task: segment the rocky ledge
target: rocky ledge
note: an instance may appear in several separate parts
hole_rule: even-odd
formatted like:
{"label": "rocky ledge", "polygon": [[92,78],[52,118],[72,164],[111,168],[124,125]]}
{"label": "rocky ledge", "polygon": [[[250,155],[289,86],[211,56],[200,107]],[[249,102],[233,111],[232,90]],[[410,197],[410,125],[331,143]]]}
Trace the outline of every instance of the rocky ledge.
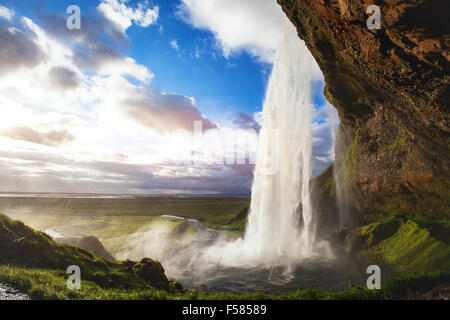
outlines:
{"label": "rocky ledge", "polygon": [[[367,212],[374,202],[392,202],[389,209],[406,207],[407,211],[448,218],[450,189],[448,172],[450,155],[449,100],[450,59],[449,46],[449,2],[445,0],[420,0],[410,1],[388,0],[383,1],[349,0],[277,0],[298,31],[299,37],[303,39],[322,70],[326,81],[325,96],[338,110],[341,122],[337,139],[335,168],[350,196],[348,201],[356,212]],[[372,4],[379,6],[381,11],[381,29],[369,29],[366,24],[369,15],[365,11]],[[402,194],[401,200],[388,198],[393,194]]]}

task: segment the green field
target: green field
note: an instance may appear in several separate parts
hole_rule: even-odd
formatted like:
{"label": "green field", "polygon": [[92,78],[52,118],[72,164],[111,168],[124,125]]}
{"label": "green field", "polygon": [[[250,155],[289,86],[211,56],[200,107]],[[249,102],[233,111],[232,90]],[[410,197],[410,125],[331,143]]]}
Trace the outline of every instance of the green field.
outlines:
{"label": "green field", "polygon": [[205,225],[210,227],[219,229],[244,231],[246,218],[240,219],[235,218],[249,206],[250,198],[188,197],[138,197],[134,199],[87,199],[35,198],[25,197],[0,197],[0,211],[12,218],[19,220],[37,230],[51,229],[65,236],[85,236],[92,235],[98,237],[108,251],[114,255],[119,251],[126,238],[135,233],[147,230],[152,227],[156,227],[171,231],[184,221],[178,219],[162,218],[161,215],[171,215],[197,219]]}

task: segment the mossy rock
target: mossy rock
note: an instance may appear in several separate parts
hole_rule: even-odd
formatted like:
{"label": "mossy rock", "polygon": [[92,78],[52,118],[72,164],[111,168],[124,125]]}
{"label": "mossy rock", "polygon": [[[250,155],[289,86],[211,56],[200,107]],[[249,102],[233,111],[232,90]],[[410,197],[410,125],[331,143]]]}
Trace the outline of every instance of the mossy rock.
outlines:
{"label": "mossy rock", "polygon": [[165,271],[161,264],[157,261],[155,261],[149,258],[144,258],[139,262],[134,265],[132,269],[134,273],[146,282],[157,288],[166,290],[170,290],[170,285],[168,280],[165,275]]}
{"label": "mossy rock", "polygon": [[372,247],[376,245],[382,241],[394,235],[397,231],[401,223],[400,219],[397,219],[394,217],[386,220],[382,222],[375,222],[365,226],[358,228],[358,234],[364,237],[364,248],[368,248]]}
{"label": "mossy rock", "polygon": [[443,242],[433,237],[428,229],[422,227],[412,220],[392,219],[386,223],[378,222],[370,224],[359,229],[360,235],[366,238],[362,254],[373,259],[382,261],[393,268],[396,273],[429,272],[439,271],[450,272],[450,246]]}

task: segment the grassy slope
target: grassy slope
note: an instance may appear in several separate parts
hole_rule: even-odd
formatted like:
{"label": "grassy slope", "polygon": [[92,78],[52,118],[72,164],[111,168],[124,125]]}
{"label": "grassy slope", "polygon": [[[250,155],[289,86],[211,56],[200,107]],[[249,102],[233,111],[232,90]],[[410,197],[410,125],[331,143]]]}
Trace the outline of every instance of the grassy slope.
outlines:
{"label": "grassy slope", "polygon": [[[402,274],[414,272],[419,270],[425,272],[439,271],[450,272],[450,247],[446,240],[436,238],[426,227],[429,223],[424,225],[421,218],[418,223],[417,221],[393,215],[359,228],[358,232],[362,240],[362,254],[370,258],[380,262],[386,264],[392,268],[395,274]],[[444,224],[440,228],[447,228]]]}
{"label": "grassy slope", "polygon": [[147,258],[139,262],[129,261],[117,262],[97,257],[85,250],[68,245],[55,243],[50,237],[43,233],[37,232],[18,221],[14,221],[5,216],[0,214],[0,265],[8,265],[34,269],[49,269],[64,273],[69,265],[79,265],[84,279],[89,280],[104,288],[146,288],[153,287],[161,289],[170,290],[171,286],[164,273],[164,269],[159,262]]}

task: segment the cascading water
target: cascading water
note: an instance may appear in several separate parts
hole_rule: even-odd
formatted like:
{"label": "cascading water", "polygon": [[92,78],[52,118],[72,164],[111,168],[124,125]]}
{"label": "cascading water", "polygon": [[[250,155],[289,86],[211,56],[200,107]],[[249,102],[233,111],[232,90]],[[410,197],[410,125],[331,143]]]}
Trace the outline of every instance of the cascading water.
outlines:
{"label": "cascading water", "polygon": [[[309,183],[311,172],[310,161],[312,148],[310,127],[312,108],[310,100],[312,76],[311,67],[315,63],[304,44],[299,40],[295,29],[290,22],[286,22],[283,38],[276,56],[273,70],[270,78],[263,110],[262,138],[259,143],[253,186],[248,228],[244,240],[248,250],[254,253],[256,258],[266,261],[274,262],[282,260],[290,260],[312,253],[314,238],[313,220],[309,188]],[[278,139],[277,148],[269,148],[267,142],[272,139]],[[272,172],[267,172],[266,167],[268,163],[274,166]],[[298,226],[303,219],[303,228]]]}
{"label": "cascading water", "polygon": [[[283,37],[276,55],[273,69],[269,82],[263,109],[263,120],[258,147],[248,225],[244,238],[223,246],[219,251],[221,262],[230,265],[236,265],[244,263],[261,264],[269,266],[282,265],[289,267],[303,258],[313,255],[315,251],[315,232],[313,212],[311,203],[309,183],[311,176],[311,155],[312,151],[311,128],[312,105],[311,100],[311,84],[319,70],[316,63],[303,42],[298,37],[296,30],[286,17]],[[217,255],[214,248],[207,253]]]}

